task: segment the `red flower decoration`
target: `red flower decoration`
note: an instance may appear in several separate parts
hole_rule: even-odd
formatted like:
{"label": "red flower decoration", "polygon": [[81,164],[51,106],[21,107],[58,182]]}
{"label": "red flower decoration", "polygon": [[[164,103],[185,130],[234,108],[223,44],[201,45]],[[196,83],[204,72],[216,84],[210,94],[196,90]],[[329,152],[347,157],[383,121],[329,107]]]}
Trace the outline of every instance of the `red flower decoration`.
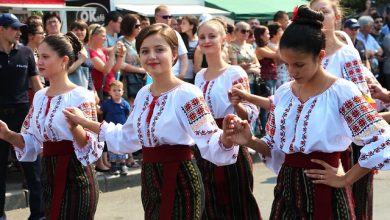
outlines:
{"label": "red flower decoration", "polygon": [[291,19],[293,22],[297,20],[295,19],[298,19],[299,15],[298,17],[298,8],[299,10],[298,6],[299,5],[295,6],[294,11],[293,9],[292,19]]}

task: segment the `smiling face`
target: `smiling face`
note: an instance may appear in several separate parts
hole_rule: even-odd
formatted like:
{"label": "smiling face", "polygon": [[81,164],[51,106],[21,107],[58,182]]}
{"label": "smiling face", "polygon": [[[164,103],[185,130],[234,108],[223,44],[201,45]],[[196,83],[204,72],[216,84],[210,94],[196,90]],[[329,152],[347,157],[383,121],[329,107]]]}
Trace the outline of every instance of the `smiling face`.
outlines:
{"label": "smiling face", "polygon": [[38,48],[38,60],[37,64],[40,74],[46,78],[50,79],[51,78],[55,75],[61,72],[65,72],[68,60],[67,56],[63,57],[59,57],[58,54],[47,44],[48,43],[42,42]]}
{"label": "smiling face", "polygon": [[209,22],[200,26],[200,27],[198,31],[198,36],[199,40],[198,41],[201,51],[205,54],[211,54],[221,52],[221,49],[224,42],[224,36],[222,32],[222,27],[216,26],[219,24],[211,22]]}
{"label": "smiling face", "polygon": [[321,59],[325,56],[325,52],[323,49],[318,56],[316,56],[310,53],[306,53],[290,48],[280,49],[280,54],[281,58],[285,63],[290,77],[294,78],[298,84],[303,84],[311,80],[321,67]]}
{"label": "smiling face", "polygon": [[153,78],[157,76],[167,75],[171,74],[172,65],[177,56],[177,52],[173,52],[171,46],[167,43],[166,39],[159,34],[153,34],[144,39],[141,45],[139,54],[141,63],[144,68],[146,72],[150,73]]}
{"label": "smiling face", "polygon": [[87,29],[86,29],[75,28],[71,30],[79,39],[80,41],[84,42],[87,32]]}

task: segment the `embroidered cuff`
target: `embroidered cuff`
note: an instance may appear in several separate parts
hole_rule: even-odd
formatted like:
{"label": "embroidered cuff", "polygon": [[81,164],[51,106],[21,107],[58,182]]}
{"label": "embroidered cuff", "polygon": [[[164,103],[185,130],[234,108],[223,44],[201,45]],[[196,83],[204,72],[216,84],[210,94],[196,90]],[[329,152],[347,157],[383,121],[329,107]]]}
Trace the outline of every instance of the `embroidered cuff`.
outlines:
{"label": "embroidered cuff", "polygon": [[105,141],[105,131],[107,127],[108,123],[107,125],[107,122],[103,121],[100,125],[99,127],[99,131],[98,136],[97,138],[98,142],[102,142]]}

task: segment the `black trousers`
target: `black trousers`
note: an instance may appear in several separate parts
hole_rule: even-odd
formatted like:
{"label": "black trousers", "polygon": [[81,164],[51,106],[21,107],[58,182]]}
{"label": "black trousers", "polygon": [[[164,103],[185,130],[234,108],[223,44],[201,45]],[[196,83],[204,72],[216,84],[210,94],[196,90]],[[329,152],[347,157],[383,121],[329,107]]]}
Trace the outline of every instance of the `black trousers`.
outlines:
{"label": "black trousers", "polygon": [[[42,188],[40,178],[41,173],[40,158],[38,157],[37,161],[31,162],[21,162],[21,165],[24,171],[24,175],[26,180],[29,192],[29,199],[30,215],[29,220],[35,220],[45,216],[44,211],[42,199]],[[20,132],[21,127],[24,120],[27,114],[29,109],[29,105],[27,104],[17,104],[10,106],[4,107],[0,107],[0,120],[4,121],[8,125],[9,129],[16,132]],[[11,148],[10,143],[0,140],[0,217],[4,212],[6,187],[7,171],[8,157],[10,153]]]}

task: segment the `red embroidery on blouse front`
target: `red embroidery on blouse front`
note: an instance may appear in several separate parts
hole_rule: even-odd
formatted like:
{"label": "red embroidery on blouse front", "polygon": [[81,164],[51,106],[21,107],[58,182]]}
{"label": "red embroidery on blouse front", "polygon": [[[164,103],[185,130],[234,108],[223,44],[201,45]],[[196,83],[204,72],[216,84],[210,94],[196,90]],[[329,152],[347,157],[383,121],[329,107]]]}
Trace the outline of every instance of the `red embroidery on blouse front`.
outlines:
{"label": "red embroidery on blouse front", "polygon": [[317,100],[318,99],[315,99],[310,106],[309,110],[308,111],[304,117],[303,128],[303,130],[300,145],[299,151],[302,152],[306,151],[305,150],[306,141],[307,137],[307,128],[309,123],[309,119],[310,115],[316,104]]}
{"label": "red embroidery on blouse front", "polygon": [[356,96],[351,99],[346,101],[342,106],[339,111],[344,117],[349,127],[352,132],[353,137],[357,136],[365,131],[369,127],[378,122],[382,120],[382,119],[378,114],[375,109],[374,109],[365,101],[363,97]]}
{"label": "red embroidery on blouse front", "polygon": [[297,114],[295,120],[294,131],[294,135],[289,147],[289,152],[294,152],[293,145],[295,141],[296,136],[296,132],[298,121],[300,117],[300,115],[303,109],[304,105],[303,103],[300,103],[297,109]]}
{"label": "red embroidery on blouse front", "polygon": [[[137,119],[137,126],[138,138],[142,146],[144,147],[146,146],[144,140],[143,141],[143,136],[141,127],[143,127],[144,123],[142,123],[142,115],[148,107],[149,105],[149,96],[147,96],[144,103],[142,110],[138,118]],[[144,128],[146,129],[146,125]]]}
{"label": "red embroidery on blouse front", "polygon": [[286,117],[287,117],[290,110],[292,106],[292,103],[293,99],[290,99],[290,103],[289,104],[285,110],[282,116],[280,123],[280,137],[281,141],[280,145],[280,149],[283,149],[284,144],[286,140]]}
{"label": "red embroidery on blouse front", "polygon": [[52,140],[54,141],[58,141],[58,139],[59,139],[55,133],[53,128],[53,124],[54,116],[57,111],[59,108],[60,104],[62,100],[62,96],[59,96],[54,108],[53,109],[49,117],[48,123],[48,127],[52,135]]}
{"label": "red embroidery on blouse front", "polygon": [[[168,95],[166,95],[162,98],[161,103],[159,102],[157,103],[159,107],[159,110],[153,119],[153,121],[150,128],[148,131],[148,133],[150,129],[150,131],[150,135],[152,138],[155,145],[158,145],[158,140],[155,134],[156,129],[155,128],[157,120],[161,118],[160,117],[165,108],[166,103],[168,98]],[[149,141],[151,141],[150,138],[149,136]],[[151,144],[153,144],[152,141]]]}

